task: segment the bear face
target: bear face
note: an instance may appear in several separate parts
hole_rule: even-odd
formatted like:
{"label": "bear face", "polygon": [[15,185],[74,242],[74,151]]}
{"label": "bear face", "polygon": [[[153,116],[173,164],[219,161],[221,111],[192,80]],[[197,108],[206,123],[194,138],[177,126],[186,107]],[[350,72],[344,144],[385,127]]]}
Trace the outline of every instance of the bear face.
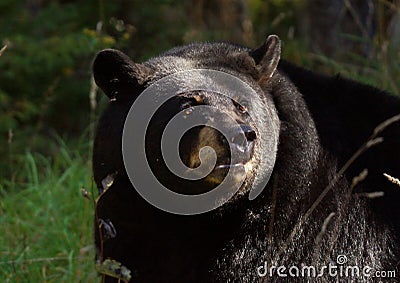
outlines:
{"label": "bear face", "polygon": [[[378,270],[397,270],[399,254],[397,240],[400,222],[396,218],[400,213],[397,204],[400,198],[393,185],[382,179],[382,170],[388,169],[393,176],[400,171],[397,150],[400,146],[400,127],[394,123],[381,133],[386,143],[369,151],[341,177],[336,176],[336,172],[368,137],[379,123],[397,114],[400,108],[400,100],[379,90],[338,77],[330,77],[310,72],[280,59],[280,41],[274,35],[256,50],[223,43],[193,44],[172,49],[142,64],[133,63],[125,54],[115,50],[106,50],[99,53],[93,64],[95,81],[111,100],[99,121],[94,147],[93,162],[94,178],[101,194],[97,202],[95,233],[98,260],[114,259],[131,269],[133,282],[255,282],[264,280],[256,273],[259,267],[264,268],[264,263],[290,266],[294,264],[323,266],[344,254],[360,267],[368,265]],[[240,186],[231,198],[223,199],[223,205],[208,212],[189,216],[169,213],[148,203],[137,190],[130,178],[123,150],[125,132],[132,133],[132,139],[144,141],[142,145],[150,168],[159,181],[172,192],[192,196],[216,191],[231,171],[233,178],[227,189]],[[187,130],[172,148],[185,166],[191,170],[216,161],[205,177],[193,180],[176,176],[165,163],[162,138],[172,118],[176,117],[188,120],[197,115],[205,123]],[[140,126],[145,119],[136,118],[137,124],[129,118],[147,105],[135,108],[148,91],[164,79],[172,77],[167,86],[180,86],[183,90],[172,94],[151,116],[143,138],[132,125]],[[232,88],[218,80],[218,72],[236,77],[248,88],[237,96],[233,95],[238,88]],[[364,168],[370,169],[367,177],[353,192],[352,179]],[[390,196],[372,201],[360,195],[375,191],[377,186]],[[162,99],[169,94],[162,91],[148,97],[149,104]],[[127,155],[140,165],[135,169],[139,172],[144,165],[134,157],[139,153],[132,151]],[[262,190],[255,193],[256,198],[250,202],[253,185],[262,184]],[[280,282],[280,277],[271,277],[271,282]],[[119,282],[110,276],[105,282]],[[192,89],[200,84],[209,88]],[[363,103],[360,97],[367,97],[368,103]],[[191,76],[177,76],[194,71]],[[210,115],[210,108],[219,110]],[[380,107],[370,108],[371,103]],[[314,206],[323,193],[321,200]]]}
{"label": "bear face", "polygon": [[[272,35],[264,45],[264,57],[257,58],[257,63],[246,50],[223,44],[208,47],[201,45],[190,47],[200,51],[193,53],[175,50],[176,54],[168,53],[142,64],[136,64],[119,51],[106,50],[99,53],[94,63],[94,74],[96,82],[110,98],[110,105],[103,116],[109,116],[108,111],[115,109],[119,118],[106,118],[114,121],[115,137],[97,139],[95,146],[98,153],[94,155],[94,169],[96,182],[101,190],[101,181],[111,172],[125,172],[121,157],[115,158],[114,153],[120,154],[120,136],[123,118],[140,93],[155,81],[172,74],[196,69],[217,70],[236,77],[253,90],[255,95],[251,96],[241,93],[229,96],[209,90],[197,90],[178,93],[158,108],[147,127],[145,148],[149,164],[158,180],[169,189],[175,192],[187,194],[203,193],[211,190],[225,179],[228,169],[235,170],[233,178],[243,182],[241,195],[249,191],[249,183],[253,181],[257,174],[259,179],[266,178],[264,172],[271,174],[275,162],[279,133],[279,121],[273,101],[267,90],[262,90],[261,85],[265,84],[275,72],[280,56],[280,40]],[[198,114],[204,118],[203,125],[189,130],[182,137],[179,148],[180,157],[188,168],[195,169],[201,165],[201,158],[206,163],[216,154],[214,170],[205,177],[195,182],[185,180],[174,175],[165,164],[161,151],[161,137],[168,122],[180,112],[185,116]],[[219,110],[218,125],[229,133],[230,142],[214,128],[206,125],[215,123],[216,117],[207,110],[208,106]],[[195,80],[207,80],[217,90],[227,91],[207,74],[197,74],[197,78],[191,78],[188,87]],[[108,144],[102,149],[105,139],[115,140],[115,151],[110,152]],[[205,55],[215,56],[220,52],[220,61],[209,61]],[[108,122],[102,117],[98,131],[100,137],[103,128]],[[201,148],[213,148],[207,153],[201,155]],[[263,158],[261,153],[268,154],[269,158]],[[179,57],[178,52],[186,55]],[[111,129],[106,129],[108,136]],[[200,110],[198,106],[204,106]],[[157,99],[156,93],[153,98]]]}
{"label": "bear face", "polygon": [[[196,91],[198,92],[181,94],[168,101],[158,109],[150,122],[146,137],[149,142],[146,145],[146,152],[150,165],[157,177],[165,186],[176,192],[186,194],[197,194],[206,192],[213,189],[224,180],[228,169],[236,167],[235,174],[246,174],[245,170],[251,170],[252,165],[255,161],[254,149],[257,142],[257,134],[254,129],[254,122],[246,112],[245,108],[237,102],[219,94]],[[187,131],[180,140],[179,155],[185,165],[190,169],[198,168],[204,162],[210,164],[215,153],[216,157],[214,170],[199,181],[190,181],[177,177],[170,172],[163,161],[160,142],[163,131],[169,121],[180,112],[184,116],[200,114],[204,119],[204,126],[197,126]],[[214,119],[207,110],[208,107],[198,109],[198,105],[203,106],[217,105],[222,115],[218,121],[219,125],[223,124],[227,131],[232,132],[231,148],[226,138],[218,130],[206,125],[209,119]],[[230,125],[232,118],[244,133],[243,135]],[[201,154],[201,150],[209,146],[213,151],[206,151]],[[231,160],[231,149],[235,151],[235,160]],[[240,180],[241,175],[235,177]],[[230,115],[230,119],[225,118]]]}

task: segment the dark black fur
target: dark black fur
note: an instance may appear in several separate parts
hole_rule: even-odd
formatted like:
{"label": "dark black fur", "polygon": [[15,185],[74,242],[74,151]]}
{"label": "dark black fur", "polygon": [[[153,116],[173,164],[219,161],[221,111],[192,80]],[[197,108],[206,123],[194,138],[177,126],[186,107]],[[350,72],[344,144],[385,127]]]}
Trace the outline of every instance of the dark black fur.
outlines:
{"label": "dark black fur", "polygon": [[[302,94],[314,119],[321,142],[325,149],[337,158],[339,166],[343,165],[350,157],[368,138],[377,125],[400,113],[400,105],[399,98],[391,95],[384,91],[343,78],[339,75],[332,77],[314,73],[294,65],[286,61],[281,61],[279,69],[286,74]],[[399,176],[400,156],[400,125],[396,123],[389,127],[379,136],[384,138],[384,142],[380,145],[370,149],[357,160],[346,174],[350,178],[366,168],[370,171],[364,185],[364,191],[385,191],[385,196],[373,202],[374,211],[379,214],[383,221],[391,221],[395,226],[397,231],[400,231],[400,191],[397,186],[387,181],[382,173],[386,173],[395,176]]]}
{"label": "dark black fur", "polygon": [[[252,67],[259,64],[266,50],[264,46],[254,52],[246,48],[220,43],[190,45],[173,49],[139,66],[124,58],[121,68],[121,54],[110,51],[100,53],[94,64],[95,80],[112,99],[99,122],[94,148],[93,168],[96,185],[103,191],[102,181],[107,175],[116,173],[114,183],[99,199],[97,210],[99,219],[109,219],[116,228],[116,237],[103,241],[103,259],[110,258],[120,262],[132,271],[132,282],[255,282],[266,279],[257,277],[257,267],[272,259],[276,265],[309,265],[322,266],[335,261],[338,255],[343,254],[349,258],[349,265],[370,266],[378,270],[399,270],[398,234],[400,225],[399,188],[384,179],[383,172],[400,177],[400,123],[390,126],[383,133],[384,143],[368,150],[347,172],[345,178],[340,178],[293,239],[284,246],[292,230],[322,191],[333,179],[337,171],[368,138],[379,123],[392,116],[400,113],[400,100],[382,91],[338,77],[329,77],[308,71],[282,60],[276,73],[262,85],[263,95],[271,99],[269,107],[276,108],[280,122],[277,158],[272,177],[263,193],[253,201],[248,201],[246,196],[209,213],[193,216],[174,215],[158,210],[142,199],[132,187],[123,166],[121,152],[121,134],[124,121],[131,104],[147,84],[160,77],[185,69],[181,60],[194,61],[197,68],[211,68],[234,73],[257,82],[261,75]],[[384,191],[386,196],[372,200],[353,193],[348,200],[347,194],[353,177],[365,168],[369,170],[368,178],[355,188],[356,192]],[[327,231],[318,238],[324,221],[332,211],[336,213],[326,227]],[[101,244],[96,227],[96,245],[100,256]],[[114,76],[118,78],[118,86],[107,84]],[[269,279],[280,283],[283,279],[275,276]],[[108,276],[105,282],[118,282]],[[303,282],[308,278],[290,280]]]}

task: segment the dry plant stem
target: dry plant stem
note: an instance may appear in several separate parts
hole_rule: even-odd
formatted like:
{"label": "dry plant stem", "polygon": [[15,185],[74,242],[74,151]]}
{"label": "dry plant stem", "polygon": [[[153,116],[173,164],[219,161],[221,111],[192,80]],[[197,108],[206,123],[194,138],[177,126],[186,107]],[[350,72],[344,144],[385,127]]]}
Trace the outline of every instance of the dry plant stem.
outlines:
{"label": "dry plant stem", "polygon": [[387,78],[389,84],[392,89],[393,89],[394,93],[399,93],[399,89],[396,82],[395,83],[393,74],[391,74],[390,70],[389,61],[393,59],[389,57],[392,57],[388,53],[388,49],[389,43],[388,41],[383,41],[380,47],[380,57],[382,62],[382,66],[384,74],[384,77]]}
{"label": "dry plant stem", "polygon": [[393,177],[391,175],[384,173],[383,175],[391,182],[396,185],[399,186],[400,186],[400,179]]}
{"label": "dry plant stem", "polygon": [[[98,88],[95,82],[93,75],[92,74],[90,85],[89,97],[90,107],[90,117],[89,140],[89,160],[92,160],[93,145],[95,133],[95,113],[97,106],[96,99]],[[94,191],[93,178],[92,181],[92,196],[93,204],[95,212],[95,219],[98,231],[100,243],[100,262],[104,261],[103,260],[104,248],[104,242],[98,215],[97,202],[94,196]],[[106,275],[102,273],[102,283],[104,283]]]}
{"label": "dry plant stem", "polygon": [[[271,245],[272,245],[273,239],[273,227],[275,218],[276,208],[277,195],[278,185],[278,176],[274,176],[273,185],[272,198],[271,211],[271,215],[268,232],[268,244]],[[272,253],[271,256],[269,259],[272,259]]]}
{"label": "dry plant stem", "polygon": [[375,191],[377,192],[365,193],[359,193],[355,195],[363,197],[370,199],[373,199],[382,197],[384,196],[384,192],[380,191]]}
{"label": "dry plant stem", "polygon": [[301,218],[295,226],[285,242],[281,246],[274,258],[273,263],[276,263],[279,258],[282,254],[287,248],[289,244],[293,239],[296,234],[300,231],[302,226],[306,223],[309,217],[316,208],[321,202],[324,198],[337,182],[343,175],[354,161],[360,157],[363,153],[371,147],[380,143],[384,140],[376,135],[380,133],[386,128],[392,124],[396,122],[400,121],[400,114],[399,114],[379,124],[374,130],[373,133],[369,138],[366,143],[363,144],[343,166],[334,177],[311,206]]}
{"label": "dry plant stem", "polygon": [[[91,189],[92,193],[92,198],[95,214],[95,219],[99,235],[100,241],[100,262],[104,261],[103,260],[103,236],[101,230],[101,225],[99,224],[99,220],[97,208],[97,202],[94,196],[94,181],[92,177]],[[106,282],[105,281],[105,274],[102,274],[102,283]]]}
{"label": "dry plant stem", "polygon": [[379,0],[380,4],[381,3],[392,10],[394,12],[398,12],[400,9],[400,8],[399,4],[391,3],[390,1],[386,0]]}
{"label": "dry plant stem", "polygon": [[7,45],[3,46],[0,50],[0,58],[2,56],[4,52],[7,48]]}
{"label": "dry plant stem", "polygon": [[344,0],[344,3],[347,9],[350,13],[356,23],[358,27],[362,33],[364,38],[369,38],[368,32],[365,29],[358,14],[355,10],[353,6],[349,0]]}
{"label": "dry plant stem", "polygon": [[340,225],[342,222],[345,215],[345,211],[348,208],[354,188],[360,183],[365,180],[368,174],[368,170],[364,169],[359,175],[353,178],[353,182],[346,195],[345,201],[343,206],[342,207],[342,211],[339,213],[338,218],[335,223],[332,234],[332,239],[330,239],[330,244],[326,257],[326,263],[329,259],[330,255],[334,248],[334,246],[339,236],[339,233]]}
{"label": "dry plant stem", "polygon": [[98,88],[94,80],[93,74],[91,78],[91,79],[89,95],[90,107],[90,115],[89,140],[89,160],[92,160],[93,145],[94,141],[95,131],[95,116],[97,105],[96,99]]}
{"label": "dry plant stem", "polygon": [[[324,236],[327,230],[328,225],[329,225],[336,214],[335,212],[331,212],[325,219],[322,225],[319,233],[315,239],[315,242],[314,240],[315,245],[312,259],[318,259],[319,256],[316,254],[320,252],[320,250],[322,243],[323,236]],[[314,266],[317,264],[313,262],[311,264]]]}
{"label": "dry plant stem", "polygon": [[322,238],[325,234],[328,226],[332,219],[336,214],[337,213],[331,212],[326,218],[324,221],[319,234],[317,236],[315,242],[318,247],[321,243]]}
{"label": "dry plant stem", "polygon": [[13,142],[13,132],[11,128],[8,131],[8,158],[10,178],[11,183],[13,183],[14,176],[13,169],[13,161],[12,157],[13,149],[12,150]]}

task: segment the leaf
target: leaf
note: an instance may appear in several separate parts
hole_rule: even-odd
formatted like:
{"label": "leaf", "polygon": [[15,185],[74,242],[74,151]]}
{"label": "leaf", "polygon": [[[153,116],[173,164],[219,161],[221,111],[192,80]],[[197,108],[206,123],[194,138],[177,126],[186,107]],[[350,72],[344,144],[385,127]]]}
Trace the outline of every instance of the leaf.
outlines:
{"label": "leaf", "polygon": [[115,173],[108,174],[101,182],[103,190],[101,193],[105,193],[112,185],[116,176],[117,176],[117,172],[113,172]]}
{"label": "leaf", "polygon": [[131,279],[131,271],[127,268],[117,261],[111,259],[107,259],[100,263],[96,263],[96,270],[101,274],[102,274],[116,278],[124,281],[127,282]]}
{"label": "leaf", "polygon": [[117,233],[115,228],[111,220],[107,219],[104,220],[100,218],[99,221],[99,226],[102,230],[104,239],[105,240],[112,238],[115,238]]}

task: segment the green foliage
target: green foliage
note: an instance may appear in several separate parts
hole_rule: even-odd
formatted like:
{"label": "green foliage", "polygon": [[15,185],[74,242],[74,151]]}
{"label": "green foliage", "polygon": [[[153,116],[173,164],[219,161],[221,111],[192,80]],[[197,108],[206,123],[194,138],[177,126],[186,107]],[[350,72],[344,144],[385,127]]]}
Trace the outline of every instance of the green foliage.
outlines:
{"label": "green foliage", "polygon": [[[91,16],[91,20],[87,15],[97,15],[88,11],[97,11],[97,2],[82,7],[76,3],[70,2],[66,3],[55,1],[44,4],[33,2],[26,4],[16,1],[22,9],[14,9],[15,5],[5,6],[12,12],[0,20],[0,25],[3,29],[2,40],[8,47],[7,51],[0,59],[0,98],[2,102],[0,107],[0,133],[37,122],[42,119],[48,127],[61,128],[68,130],[82,130],[87,125],[80,125],[79,121],[87,120],[87,111],[83,108],[71,115],[70,109],[76,109],[76,105],[87,105],[88,79],[90,75],[90,63],[95,53],[104,47],[118,46],[116,39],[105,32],[92,30],[96,27],[97,20]],[[108,5],[108,9],[112,10],[113,6]],[[91,22],[87,28],[84,24]],[[125,42],[119,41],[120,46]]]}
{"label": "green foliage", "polygon": [[[400,61],[400,54],[391,41],[387,41],[380,43],[378,38],[374,39],[375,52],[370,59],[355,53],[349,52],[342,58],[338,59],[334,59],[321,55],[312,55],[308,64],[311,64],[328,73],[339,73],[344,76],[386,90],[394,94],[400,94],[400,66],[398,62]],[[356,41],[362,40],[360,38],[353,39]]]}
{"label": "green foliage", "polygon": [[[117,26],[113,13],[117,11],[118,4],[104,1],[86,1],[83,6],[77,1],[2,1],[0,5],[4,14],[0,19],[0,39],[7,48],[0,58],[0,137],[0,155],[9,157],[0,161],[0,176],[14,179],[18,172],[13,167],[20,162],[14,153],[21,153],[27,148],[50,155],[52,149],[47,147],[46,139],[55,132],[65,135],[80,135],[88,127],[90,114],[88,93],[90,87],[91,63],[96,52],[107,47],[123,48],[130,43],[134,30],[124,25]],[[108,21],[100,23],[99,2],[108,14],[102,16]],[[13,138],[6,144],[8,134],[13,133]]]}
{"label": "green foliage", "polygon": [[[293,33],[300,34],[300,29],[304,23],[303,19],[299,15],[303,14],[304,3],[307,1],[301,0],[292,1],[286,0],[278,0],[268,1],[268,5],[264,0],[248,0],[250,17],[254,28],[254,32],[257,42],[265,39],[266,35],[273,33],[278,34],[282,40],[293,40]],[[296,42],[301,42],[300,37]]]}
{"label": "green foliage", "polygon": [[125,1],[124,4],[119,6],[118,19],[124,19],[125,24],[131,25],[136,29],[131,44],[133,45],[127,45],[124,51],[136,60],[140,61],[156,55],[164,51],[177,45],[182,45],[184,42],[184,36],[188,29],[189,19],[185,9],[188,1],[178,0],[179,1],[165,0],[147,0],[145,4],[142,0],[134,0],[130,1]]}
{"label": "green foliage", "polygon": [[15,183],[4,179],[0,183],[0,254],[0,282],[97,282],[97,277],[94,266],[94,250],[92,237],[93,233],[93,202],[82,197],[80,191],[81,187],[92,188],[90,168],[78,152],[67,147],[62,140],[52,141],[59,151],[56,157],[52,158],[35,153],[27,152],[21,157],[25,165],[20,169],[25,178],[24,182]]}

